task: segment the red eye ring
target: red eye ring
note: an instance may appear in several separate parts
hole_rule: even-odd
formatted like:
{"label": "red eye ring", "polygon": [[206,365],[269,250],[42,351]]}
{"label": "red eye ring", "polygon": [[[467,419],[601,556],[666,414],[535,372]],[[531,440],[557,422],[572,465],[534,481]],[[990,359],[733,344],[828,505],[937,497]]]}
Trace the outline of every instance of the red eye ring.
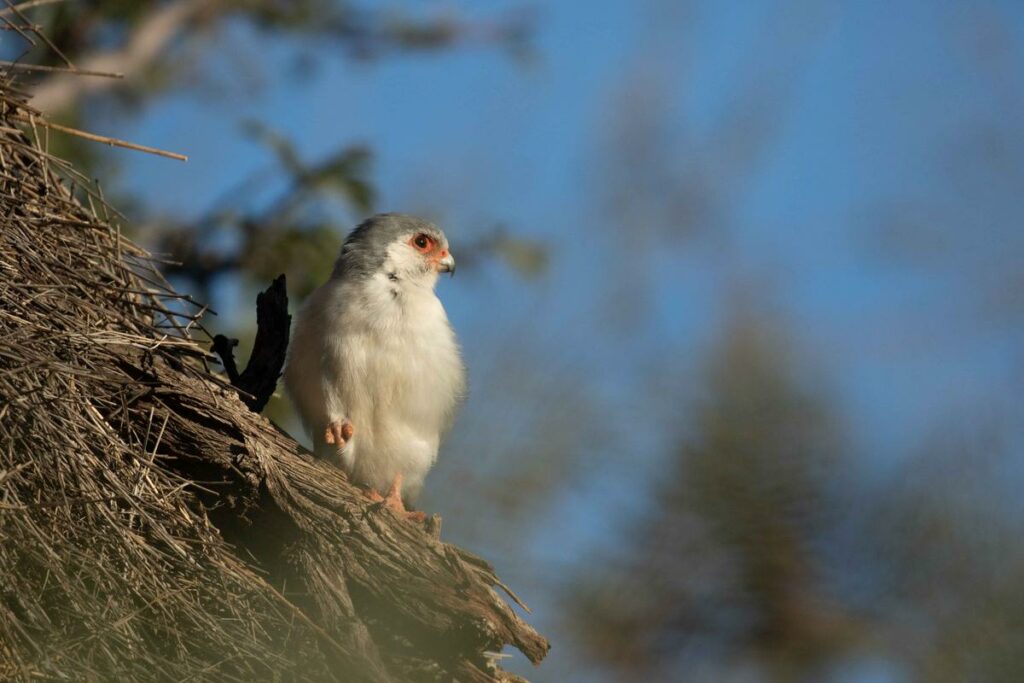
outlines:
{"label": "red eye ring", "polygon": [[412,245],[421,252],[426,252],[432,249],[434,242],[432,238],[424,233],[421,233],[414,236],[411,241]]}

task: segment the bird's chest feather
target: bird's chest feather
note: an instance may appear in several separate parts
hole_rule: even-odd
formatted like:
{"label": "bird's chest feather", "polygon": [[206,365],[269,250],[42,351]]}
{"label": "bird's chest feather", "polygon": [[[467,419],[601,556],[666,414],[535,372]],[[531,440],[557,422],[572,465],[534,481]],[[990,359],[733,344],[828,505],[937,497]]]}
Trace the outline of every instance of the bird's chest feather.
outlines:
{"label": "bird's chest feather", "polygon": [[462,367],[455,338],[441,303],[431,290],[420,288],[401,289],[398,284],[382,278],[366,283],[356,295],[359,299],[355,306],[348,306],[336,342],[345,385],[346,403],[352,408],[353,420],[358,419],[377,434],[403,427],[430,434],[442,430],[462,388]]}

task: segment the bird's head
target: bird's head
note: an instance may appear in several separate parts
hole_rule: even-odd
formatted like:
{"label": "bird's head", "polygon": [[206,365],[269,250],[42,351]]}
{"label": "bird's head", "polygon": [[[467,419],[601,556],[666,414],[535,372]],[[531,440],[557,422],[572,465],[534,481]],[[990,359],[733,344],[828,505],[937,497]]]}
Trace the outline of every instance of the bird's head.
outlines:
{"label": "bird's head", "polygon": [[393,280],[400,280],[432,286],[441,272],[454,274],[455,260],[451,253],[446,236],[438,227],[429,222],[411,215],[395,213],[373,215],[352,231],[346,239],[334,270],[334,277],[367,278],[382,275]]}

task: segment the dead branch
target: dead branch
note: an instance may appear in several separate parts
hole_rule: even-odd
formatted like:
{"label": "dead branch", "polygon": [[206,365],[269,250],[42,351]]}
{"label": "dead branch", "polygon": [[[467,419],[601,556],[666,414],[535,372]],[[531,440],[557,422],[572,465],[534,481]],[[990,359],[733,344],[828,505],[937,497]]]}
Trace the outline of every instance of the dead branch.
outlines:
{"label": "dead branch", "polygon": [[182,161],[188,161],[188,156],[115,138],[98,135],[38,118],[12,114],[8,117],[13,120],[40,126],[93,141],[109,145],[133,150]]}
{"label": "dead branch", "polygon": [[272,285],[257,296],[257,332],[247,367],[242,373],[238,372],[233,351],[238,343],[238,339],[230,339],[222,335],[216,335],[213,340],[212,350],[220,357],[232,385],[242,390],[241,399],[254,412],[260,413],[275,390],[284,365],[289,337],[291,317],[288,313],[288,303],[285,274],[276,277]]}

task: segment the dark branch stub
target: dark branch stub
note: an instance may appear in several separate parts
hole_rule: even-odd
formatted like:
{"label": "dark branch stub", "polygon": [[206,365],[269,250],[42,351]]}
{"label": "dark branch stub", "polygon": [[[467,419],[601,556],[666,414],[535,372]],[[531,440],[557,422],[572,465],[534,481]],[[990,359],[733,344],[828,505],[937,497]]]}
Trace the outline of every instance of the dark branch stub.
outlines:
{"label": "dark branch stub", "polygon": [[280,274],[269,287],[257,296],[257,332],[248,363],[244,371],[238,372],[233,350],[239,341],[219,334],[214,337],[212,350],[220,357],[231,384],[240,390],[240,398],[254,412],[261,412],[274,392],[284,364],[289,340],[291,317],[288,312],[288,303],[285,274]]}

